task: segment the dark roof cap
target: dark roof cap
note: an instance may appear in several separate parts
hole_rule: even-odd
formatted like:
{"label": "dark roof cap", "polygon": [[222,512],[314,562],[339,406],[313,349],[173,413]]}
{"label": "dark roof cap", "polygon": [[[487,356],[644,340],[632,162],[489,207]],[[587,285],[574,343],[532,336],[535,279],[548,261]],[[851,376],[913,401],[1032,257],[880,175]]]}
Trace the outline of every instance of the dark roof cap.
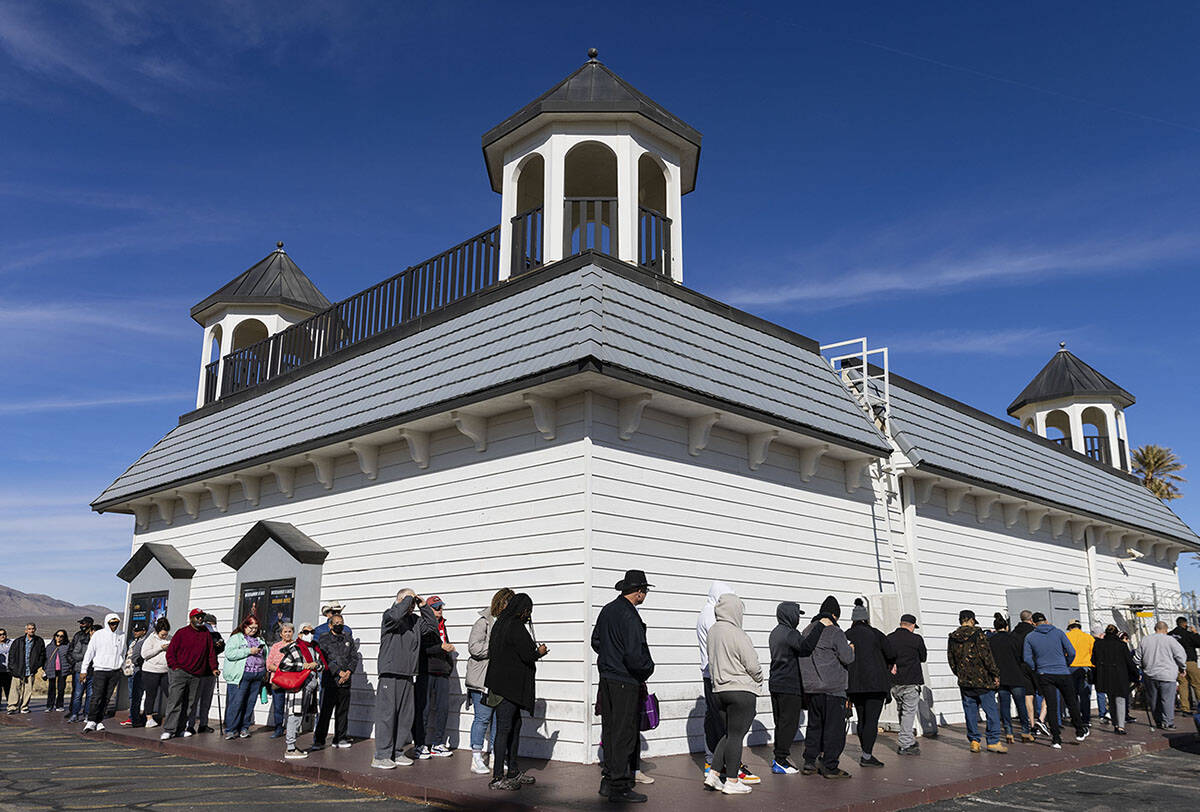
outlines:
{"label": "dark roof cap", "polygon": [[119,578],[130,584],[140,574],[152,558],[158,561],[173,579],[191,579],[196,570],[178,550],[171,545],[160,543],[143,543],[117,573]]}
{"label": "dark roof cap", "polygon": [[1099,396],[1112,398],[1122,409],[1135,403],[1135,399],[1131,394],[1067,350],[1063,341],[1058,351],[1006,410],[1010,416],[1028,404],[1082,395]]}
{"label": "dark roof cap", "polygon": [[[552,113],[634,113],[639,114],[694,146],[697,152],[701,145],[701,134],[695,129],[634,87],[596,59],[596,49],[590,49],[588,61],[560,82],[483,135],[482,144],[485,154],[490,146],[540,115]],[[691,162],[692,176],[685,186],[686,192],[695,184],[695,162]],[[490,176],[494,173],[490,160],[488,166]],[[492,177],[494,189],[499,179]]]}
{"label": "dark roof cap", "polygon": [[241,303],[286,305],[313,314],[330,307],[331,303],[291,259],[283,249],[283,242],[278,242],[277,249],[191,309],[191,317],[203,325],[200,315],[217,304]]}
{"label": "dark roof cap", "polygon": [[235,570],[240,569],[259,548],[270,538],[300,563],[320,565],[328,555],[328,551],[294,526],[288,523],[273,521],[259,521],[244,535],[222,559],[223,563]]}

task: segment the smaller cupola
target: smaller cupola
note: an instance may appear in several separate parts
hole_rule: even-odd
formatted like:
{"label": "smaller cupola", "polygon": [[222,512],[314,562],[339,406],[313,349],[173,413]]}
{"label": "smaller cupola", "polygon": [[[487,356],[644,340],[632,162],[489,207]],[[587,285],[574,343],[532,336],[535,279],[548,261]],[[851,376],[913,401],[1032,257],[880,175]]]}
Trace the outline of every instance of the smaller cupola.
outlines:
{"label": "smaller cupola", "polygon": [[[329,301],[284,250],[284,242],[278,242],[275,250],[191,309],[191,317],[204,328],[197,402],[198,408],[237,388],[237,378],[256,374],[250,367],[263,360],[252,348],[262,345],[271,336],[331,306]],[[227,359],[233,352],[248,356],[234,363]]]}
{"label": "smaller cupola", "polygon": [[663,275],[677,282],[682,281],[682,230],[680,197],[694,189],[702,135],[600,63],[594,47],[587,62],[560,82],[483,135],[482,146],[492,189],[502,195],[500,273],[502,279],[591,249]]}
{"label": "smaller cupola", "polygon": [[1018,420],[1024,428],[1093,459],[1126,471],[1130,470],[1131,464],[1124,410],[1136,402],[1131,394],[1070,352],[1063,341],[1058,351],[1009,406],[1008,414]]}

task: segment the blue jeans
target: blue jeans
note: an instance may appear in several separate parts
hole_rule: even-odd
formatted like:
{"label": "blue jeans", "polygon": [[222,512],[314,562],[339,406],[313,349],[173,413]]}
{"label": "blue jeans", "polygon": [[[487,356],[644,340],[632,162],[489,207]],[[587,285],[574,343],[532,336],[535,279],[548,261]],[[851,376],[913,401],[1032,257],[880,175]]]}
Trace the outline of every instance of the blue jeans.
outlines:
{"label": "blue jeans", "polygon": [[285,732],[285,724],[287,715],[286,708],[287,694],[281,689],[276,688],[272,694],[271,713],[271,720],[277,733],[282,734]]}
{"label": "blue jeans", "polygon": [[127,677],[130,700],[130,718],[134,725],[140,726],[145,724],[146,716],[142,708],[142,704],[144,697],[144,691],[142,671],[138,669],[133,676]]}
{"label": "blue jeans", "polygon": [[481,691],[474,689],[469,689],[468,694],[474,713],[474,717],[470,732],[470,744],[473,751],[482,751],[486,732],[488,741],[494,746],[496,731],[496,727],[494,719],[495,709],[487,705],[484,701],[485,694]]}
{"label": "blue jeans", "polygon": [[255,704],[258,700],[263,679],[263,673],[244,674],[240,682],[236,684],[231,683],[227,685],[227,693],[225,713],[225,734],[236,734],[244,730],[249,730],[253,720]]}
{"label": "blue jeans", "polygon": [[93,684],[93,680],[88,680],[85,685],[81,683],[80,671],[76,670],[73,674],[73,682],[72,695],[69,715],[72,717],[85,715],[91,706]]}
{"label": "blue jeans", "polygon": [[986,718],[986,740],[988,745],[999,743],[1001,736],[1001,723],[994,693],[987,691],[976,697],[963,693],[962,700],[969,740],[973,742],[981,741],[978,726],[978,712],[982,708]]}
{"label": "blue jeans", "polygon": [[[1099,716],[1103,717],[1107,715],[1108,709],[1107,697],[1106,693],[1097,691],[1096,693]],[[1116,724],[1122,728],[1125,724],[1124,720],[1119,720]]]}
{"label": "blue jeans", "polygon": [[1023,686],[1017,685],[1015,686],[1002,686],[997,692],[997,704],[1003,732],[1011,736],[1014,732],[1012,724],[1010,702],[1015,704],[1022,734],[1031,734],[1031,728],[1025,701],[1025,691]]}

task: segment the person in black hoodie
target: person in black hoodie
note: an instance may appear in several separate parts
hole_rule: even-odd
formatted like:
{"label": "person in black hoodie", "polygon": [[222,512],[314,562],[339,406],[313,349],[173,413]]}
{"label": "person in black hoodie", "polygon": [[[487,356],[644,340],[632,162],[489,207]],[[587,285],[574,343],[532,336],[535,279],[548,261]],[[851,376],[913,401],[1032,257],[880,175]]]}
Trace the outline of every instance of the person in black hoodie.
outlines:
{"label": "person in black hoodie", "polygon": [[883,708],[889,697],[891,672],[897,659],[897,654],[890,640],[879,630],[870,625],[868,610],[862,598],[857,598],[852,613],[852,624],[845,636],[854,649],[854,660],[849,666],[847,696],[854,706],[857,717],[857,730],[861,747],[860,766],[884,767],[872,752],[878,733],[878,723]]}
{"label": "person in black hoodie", "polygon": [[1109,624],[1105,629],[1104,635],[1094,644],[1092,656],[1095,673],[1096,690],[1107,695],[1115,735],[1125,735],[1125,723],[1132,685],[1140,679],[1129,647],[1121,637],[1116,625]]}
{"label": "person in black hoodie", "polygon": [[1012,628],[1012,633],[1016,640],[1016,644],[1022,652],[1021,662],[1023,677],[1024,699],[1027,716],[1033,726],[1035,718],[1035,698],[1037,694],[1037,687],[1034,673],[1024,661],[1023,656],[1023,647],[1025,638],[1034,628],[1032,621],[1032,610],[1025,609],[1020,611],[1018,624]]}
{"label": "person in black hoodie", "polygon": [[534,604],[527,594],[519,593],[513,596],[494,624],[488,646],[489,665],[485,681],[489,694],[487,702],[495,707],[496,733],[493,757],[493,778],[489,785],[492,789],[517,790],[523,785],[533,784],[535,779],[520,770],[517,759],[522,723],[521,710],[532,714],[535,698],[535,680],[536,662],[548,652],[547,646],[535,643],[528,629]]}
{"label": "person in black hoodie", "polygon": [[803,688],[799,662],[799,658],[812,655],[812,649],[798,629],[799,618],[805,613],[795,601],[778,603],[776,615],[778,623],[769,635],[769,648],[771,660],[768,684],[770,692],[774,725],[774,756],[772,772],[778,774],[794,774],[799,771],[790,761],[790,750],[798,730],[803,701]]}
{"label": "person in black hoodie", "polygon": [[599,675],[599,699],[604,757],[600,793],[616,803],[644,803],[648,796],[633,790],[637,768],[639,723],[644,684],[653,673],[655,665],[646,641],[646,627],[636,608],[644,602],[651,587],[642,570],[628,570],[615,587],[620,594],[602,609],[597,618],[591,640]]}
{"label": "person in black hoodie", "polygon": [[1000,683],[997,693],[997,703],[1002,727],[1006,740],[1011,743],[1015,740],[1011,714],[1011,704],[1015,703],[1021,727],[1021,741],[1033,742],[1031,722],[1025,703],[1027,677],[1022,655],[1023,638],[1019,638],[1009,630],[1009,620],[997,611],[993,620],[994,633],[987,639],[999,672]]}

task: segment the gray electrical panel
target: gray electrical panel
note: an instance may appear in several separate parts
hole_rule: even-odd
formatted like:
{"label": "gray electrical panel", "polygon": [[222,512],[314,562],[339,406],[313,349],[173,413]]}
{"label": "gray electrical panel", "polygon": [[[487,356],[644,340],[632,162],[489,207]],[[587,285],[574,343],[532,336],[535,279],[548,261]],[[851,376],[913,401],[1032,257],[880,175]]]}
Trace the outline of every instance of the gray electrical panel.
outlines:
{"label": "gray electrical panel", "polygon": [[1083,620],[1079,592],[1047,588],[1006,589],[1006,596],[1010,620],[1013,627],[1019,622],[1019,612],[1026,609],[1043,613],[1053,625],[1065,631],[1069,622],[1076,619]]}

